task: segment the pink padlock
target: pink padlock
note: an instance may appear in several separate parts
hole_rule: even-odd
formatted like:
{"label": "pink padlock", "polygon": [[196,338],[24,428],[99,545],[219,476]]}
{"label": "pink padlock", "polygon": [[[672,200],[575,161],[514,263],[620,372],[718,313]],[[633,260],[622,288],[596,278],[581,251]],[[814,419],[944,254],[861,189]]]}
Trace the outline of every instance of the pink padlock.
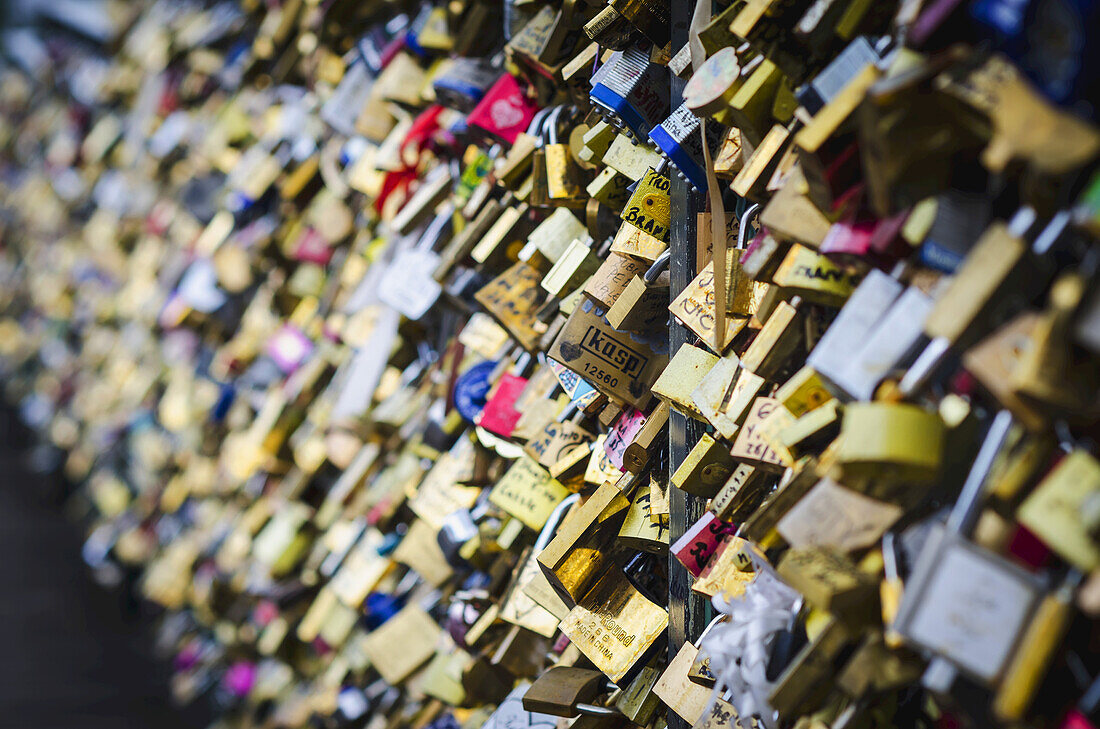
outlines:
{"label": "pink padlock", "polygon": [[499,436],[507,438],[511,436],[521,415],[519,411],[515,409],[515,403],[527,384],[528,379],[505,372],[487,402],[477,423],[481,427]]}
{"label": "pink padlock", "polygon": [[490,88],[482,99],[467,117],[468,127],[475,127],[502,141],[513,144],[520,133],[526,130],[539,108],[528,98],[518,81],[506,72]]}
{"label": "pink padlock", "polygon": [[604,443],[604,449],[609,461],[621,471],[625,470],[623,460],[626,449],[646,422],[646,413],[628,406],[616,420]]}
{"label": "pink padlock", "polygon": [[734,525],[721,521],[712,512],[707,512],[671,546],[671,552],[694,577],[699,577],[725,537],[736,532]]}

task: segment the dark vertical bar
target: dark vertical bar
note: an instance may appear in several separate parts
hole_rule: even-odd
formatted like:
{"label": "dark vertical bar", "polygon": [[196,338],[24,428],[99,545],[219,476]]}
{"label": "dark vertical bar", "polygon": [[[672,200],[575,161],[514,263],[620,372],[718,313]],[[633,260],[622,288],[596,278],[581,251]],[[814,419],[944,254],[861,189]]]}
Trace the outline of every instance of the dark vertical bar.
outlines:
{"label": "dark vertical bar", "polygon": [[[671,297],[675,296],[687,286],[696,274],[696,241],[697,213],[703,209],[703,198],[673,173],[671,177],[671,195],[672,217],[670,236],[670,259]],[[688,572],[673,556],[669,557],[669,661],[686,641],[695,640],[703,628],[706,604],[691,592],[691,578]],[[675,470],[703,433],[701,424],[673,410],[669,420],[669,473]],[[705,506],[704,500],[670,487],[670,518],[671,538],[674,542],[695,522],[701,517]],[[694,7],[692,0],[671,0],[672,36],[672,52],[676,52],[687,43],[689,26]],[[670,353],[674,354],[682,345],[695,339],[691,332],[673,321],[670,328]],[[679,105],[684,84],[683,80],[673,77],[671,92],[672,109]],[[687,729],[688,724],[670,711],[667,718],[669,729]]]}

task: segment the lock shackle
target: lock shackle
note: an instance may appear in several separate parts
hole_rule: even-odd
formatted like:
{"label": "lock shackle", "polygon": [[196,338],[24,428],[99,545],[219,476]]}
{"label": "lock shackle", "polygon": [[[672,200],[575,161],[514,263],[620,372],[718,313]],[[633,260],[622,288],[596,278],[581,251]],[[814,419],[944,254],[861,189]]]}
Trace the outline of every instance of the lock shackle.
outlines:
{"label": "lock shackle", "polygon": [[755,203],[747,208],[740,218],[738,232],[737,249],[742,250],[745,248],[745,242],[748,219],[752,215],[761,207],[761,203]]}
{"label": "lock shackle", "polygon": [[577,403],[571,400],[556,418],[557,422],[565,422],[576,414],[579,409]]}
{"label": "lock shackle", "polygon": [[892,531],[888,531],[883,535],[881,547],[884,565],[884,574],[887,580],[899,580],[900,576],[898,555],[897,548],[898,548],[896,536]]}
{"label": "lock shackle", "polygon": [[1009,410],[1000,410],[993,419],[966,479],[956,503],[947,518],[947,530],[963,536],[968,535],[978,516],[985,484],[997,458],[1007,441],[1014,424],[1014,417]]}
{"label": "lock shackle", "polygon": [[546,143],[554,145],[559,144],[557,128],[559,119],[565,106],[558,106],[553,108],[544,123],[543,133],[546,138]]}
{"label": "lock shackle", "polygon": [[442,235],[447,226],[453,223],[454,204],[448,200],[443,206],[440,213],[434,216],[431,221],[425,228],[414,248],[421,250],[432,250]]}
{"label": "lock shackle", "polygon": [[528,126],[526,133],[531,136],[539,137],[543,123],[546,117],[552,109],[551,106],[537,111]]}
{"label": "lock shackle", "polygon": [[1041,256],[1049,253],[1063,237],[1069,228],[1072,221],[1071,211],[1067,210],[1061,210],[1054,215],[1035,238],[1032,247],[1034,253]]}
{"label": "lock shackle", "polygon": [[647,270],[643,276],[643,278],[646,284],[651,284],[655,283],[660,274],[669,268],[671,256],[671,251],[667,250],[659,256]]}
{"label": "lock shackle", "polygon": [[727,617],[725,613],[720,613],[711,620],[693,643],[698,647],[710,631],[720,622],[724,622],[725,618]]}
{"label": "lock shackle", "polygon": [[580,499],[580,495],[575,493],[569,495],[559,503],[551,513],[536,540],[533,550],[534,555],[542,551],[549,544],[568,509]]}
{"label": "lock shackle", "polygon": [[607,707],[602,707],[590,704],[579,703],[575,705],[576,711],[582,715],[601,717],[623,716],[620,712],[614,709]]}
{"label": "lock shackle", "polygon": [[1054,422],[1053,425],[1059,448],[1064,452],[1068,454],[1074,450],[1083,447],[1082,441],[1072,434],[1069,424],[1065,420],[1059,419]]}

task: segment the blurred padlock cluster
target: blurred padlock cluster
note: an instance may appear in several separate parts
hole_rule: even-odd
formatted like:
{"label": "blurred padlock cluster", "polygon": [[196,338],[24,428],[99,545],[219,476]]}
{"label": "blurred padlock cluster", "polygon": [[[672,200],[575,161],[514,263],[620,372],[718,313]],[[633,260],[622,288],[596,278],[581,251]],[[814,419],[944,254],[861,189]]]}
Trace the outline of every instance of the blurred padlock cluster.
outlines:
{"label": "blurred padlock cluster", "polygon": [[88,568],[108,583],[125,579],[157,617],[157,649],[172,663],[175,700],[214,705],[217,729],[845,729],[1100,726],[1100,127],[1100,3],[1089,0],[268,0],[105,1],[40,7],[37,24],[0,33],[0,367],[4,395],[42,440],[60,451]]}

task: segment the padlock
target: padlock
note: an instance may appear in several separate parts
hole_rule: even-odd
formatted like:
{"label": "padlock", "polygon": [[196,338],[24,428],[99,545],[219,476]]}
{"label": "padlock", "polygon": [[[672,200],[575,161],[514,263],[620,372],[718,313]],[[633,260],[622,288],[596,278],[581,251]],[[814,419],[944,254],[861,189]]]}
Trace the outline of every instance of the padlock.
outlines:
{"label": "padlock", "polygon": [[745,463],[768,470],[780,470],[792,460],[789,453],[777,451],[772,444],[774,439],[769,437],[768,425],[772,418],[781,417],[785,420],[790,418],[789,413],[778,405],[774,398],[758,397],[751,405],[743,426],[738,432],[731,453],[736,462]]}
{"label": "padlock", "polygon": [[557,716],[570,717],[577,715],[583,704],[590,705],[597,696],[607,690],[607,678],[599,671],[578,668],[570,666],[554,666],[540,675],[523,696],[524,710]]}
{"label": "padlock", "polygon": [[467,117],[467,124],[482,130],[491,136],[512,145],[521,133],[529,127],[536,115],[537,108],[524,94],[517,80],[510,74],[505,73],[490,87],[481,100]]}
{"label": "padlock", "polygon": [[[837,437],[842,417],[842,408],[836,400],[832,399],[821,407],[804,415],[778,430],[774,435],[774,448],[786,451],[792,459],[797,459],[812,452],[818,451],[825,447]],[[771,437],[768,432],[765,437]]]}
{"label": "padlock", "polygon": [[1036,487],[1020,506],[1017,516],[1019,522],[1065,559],[1080,570],[1089,571],[1100,563],[1100,553],[1089,536],[1081,514],[1088,499],[1100,489],[1100,464],[1091,455],[1076,449],[1063,459]]}
{"label": "padlock", "polygon": [[1039,317],[1031,332],[1032,343],[1023,353],[1012,375],[1012,389],[1014,395],[1042,409],[1056,413],[1077,416],[1091,409],[1096,378],[1089,364],[1075,356],[1069,341],[1071,320],[1080,305],[1085,292],[1085,281],[1077,274],[1066,274],[1053,283],[1050,294],[1050,308]]}
{"label": "padlock", "polygon": [[[740,369],[740,361],[736,356],[728,355],[717,361],[692,392],[692,401],[705,420],[724,438],[731,441],[735,436],[740,426],[736,419],[729,416],[725,409],[728,397],[733,398],[732,390],[736,388]],[[763,379],[757,378],[762,385]]]}
{"label": "padlock", "polygon": [[644,407],[650,398],[649,390],[668,358],[650,346],[614,329],[607,323],[602,310],[586,299],[575,308],[548,352],[549,357],[573,370],[610,396],[623,400],[637,407]]}
{"label": "padlock", "polygon": [[645,666],[643,659],[668,626],[668,614],[665,609],[646,598],[627,578],[620,568],[612,567],[599,578],[561,623],[560,629],[611,681],[619,683]]}
{"label": "padlock", "polygon": [[845,473],[857,477],[882,477],[925,482],[934,478],[939,468],[943,445],[945,427],[938,413],[931,413],[915,405],[876,403],[853,403],[845,408],[840,439],[840,446],[835,457]]}
{"label": "padlock", "polygon": [[540,285],[553,297],[562,298],[584,284],[595,272],[600,265],[600,261],[592,252],[590,239],[575,239],[566,249],[544,277]]}
{"label": "padlock", "polygon": [[707,508],[721,521],[735,523],[742,520],[735,518],[747,509],[754,509],[768,492],[765,484],[767,473],[764,469],[760,469],[746,464],[739,464],[709,503]]}
{"label": "padlock", "polygon": [[760,504],[743,523],[740,530],[740,536],[755,542],[760,542],[769,536],[781,518],[820,480],[812,457],[805,457],[784,474],[777,488],[769,493]]}
{"label": "padlock", "polygon": [[523,262],[517,262],[478,291],[474,298],[525,348],[531,350],[536,348],[538,339],[546,329],[546,325],[537,318],[537,310],[541,303],[539,283],[541,279],[538,270]]}
{"label": "padlock", "polygon": [[632,441],[627,444],[623,454],[622,462],[625,469],[634,474],[641,473],[650,462],[652,455],[661,445],[660,437],[668,423],[670,408],[666,402],[662,401],[655,405],[653,411],[646,417],[642,426],[637,432]]}
{"label": "padlock", "polygon": [[719,547],[724,537],[734,531],[731,525],[719,521],[711,512],[707,512],[670,546],[670,552],[695,578],[701,574],[712,556]]}
{"label": "padlock", "polygon": [[[797,549],[815,546],[826,547],[849,553],[872,546],[902,515],[902,509],[896,505],[881,502],[846,488],[826,477],[813,487],[777,524],[777,531],[792,548]],[[835,513],[845,513],[845,519],[833,521],[830,517],[822,518],[822,514]]]}
{"label": "padlock", "polygon": [[721,444],[708,434],[704,434],[687,455],[670,478],[671,485],[696,496],[713,497],[732,474],[737,464],[725,446]]}
{"label": "padlock", "polygon": [[662,323],[667,317],[669,278],[667,271],[670,254],[666,252],[640,277],[635,275],[615,300],[607,312],[608,322],[616,329],[626,331],[648,331]]}
{"label": "padlock", "polygon": [[548,472],[527,456],[521,456],[510,468],[491,490],[489,498],[491,502],[510,514],[530,528],[536,530],[541,529],[556,506],[569,495],[569,491],[550,476]]}
{"label": "padlock", "polygon": [[574,239],[580,239],[585,240],[589,235],[583,223],[569,210],[563,208],[555,210],[528,235],[528,247],[535,249],[551,263],[556,263]]}
{"label": "padlock", "polygon": [[667,68],[650,62],[647,54],[638,48],[631,48],[624,51],[617,51],[597,70],[592,79],[591,99],[610,124],[625,134],[637,140],[647,139],[649,132],[667,116],[669,111]]}
{"label": "padlock", "polygon": [[692,395],[702,379],[717,362],[718,358],[705,350],[684,343],[676,353],[652,386],[652,393],[677,410],[692,417],[702,419],[703,415],[695,406]]}
{"label": "padlock", "polygon": [[690,681],[687,674],[700,649],[690,642],[685,642],[674,657],[670,661],[654,687],[654,693],[674,712],[684,720],[693,724],[704,712],[709,702],[711,691]]}
{"label": "padlock", "polygon": [[[434,654],[436,643],[440,636],[440,628],[428,614],[415,605],[409,605],[380,627],[370,633],[363,641],[363,649],[383,678],[391,685],[399,683],[430,660]],[[392,655],[391,647],[396,643],[403,646],[400,656]]]}
{"label": "padlock", "polygon": [[[449,556],[453,559],[457,556],[457,549],[450,556],[441,549],[441,541],[449,538],[446,532],[448,523],[438,530],[426,522],[418,519],[410,527],[406,537],[392,554],[393,560],[412,569],[422,576],[430,584],[440,586],[447,582],[454,574]],[[476,527],[470,522],[473,533],[465,532],[466,538],[457,543],[452,541],[448,546],[457,547],[475,536],[477,532]],[[456,520],[453,518],[449,520],[452,525]]]}
{"label": "padlock", "polygon": [[518,625],[547,638],[552,638],[557,631],[558,623],[569,611],[571,604],[565,603],[548,582],[536,558],[552,539],[563,518],[580,498],[574,493],[561,502],[547,520],[533,546],[521,558],[521,568],[501,603],[499,614],[500,619]]}
{"label": "padlock", "polygon": [[[548,116],[546,122],[546,144],[542,148],[542,157],[545,166],[546,186],[546,204],[553,206],[562,206],[574,208],[583,207],[587,200],[585,188],[589,181],[589,175],[582,169],[574,158],[568,144],[560,143],[558,139],[560,118],[566,107],[556,107]],[[536,148],[536,166],[539,160],[539,150]],[[540,180],[535,180],[536,187],[540,185]],[[532,174],[538,175],[537,166]],[[530,201],[536,205],[541,203]]]}
{"label": "padlock", "polygon": [[620,216],[623,221],[642,233],[667,243],[671,221],[670,204],[670,183],[668,177],[658,170],[650,168],[645,172],[624,207]]}
{"label": "padlock", "polygon": [[622,691],[614,701],[614,707],[630,721],[637,725],[646,725],[660,706],[660,701],[654,690],[655,686],[661,675],[661,662],[654,658],[648,663]]}
{"label": "padlock", "polygon": [[536,557],[540,567],[552,586],[566,604],[575,604],[585,595],[601,572],[611,563],[610,545],[629,508],[630,501],[613,483],[607,482],[576,511],[541,552]]}
{"label": "padlock", "polygon": [[793,303],[781,302],[771,314],[752,343],[742,356],[740,361],[743,368],[765,379],[772,379],[802,342],[803,328],[797,300]]}
{"label": "padlock", "polygon": [[637,276],[643,276],[649,268],[633,258],[615,253],[609,253],[596,271],[585,284],[584,293],[603,308],[610,309],[632,280]]}
{"label": "padlock", "polygon": [[445,69],[436,74],[432,81],[432,85],[437,102],[468,114],[483,97],[490,86],[497,81],[499,74],[485,59],[458,57],[450,60]]}
{"label": "padlock", "polygon": [[651,507],[652,495],[650,489],[638,488],[618,534],[618,541],[633,549],[661,554],[667,551],[669,543],[669,514],[654,514]]}
{"label": "padlock", "polygon": [[[737,537],[728,535],[721,542],[697,580],[692,585],[693,592],[711,599],[717,596],[725,600],[739,599],[744,596],[749,584],[756,578],[750,555],[751,549],[746,542]],[[697,661],[690,675],[692,679],[705,685],[713,685],[714,677],[709,670],[709,656],[705,661]]]}
{"label": "padlock", "polygon": [[[685,103],[680,105],[663,121],[649,132],[649,138],[676,172],[677,176],[689,183],[696,190],[706,190],[705,157],[699,119]],[[721,140],[720,135],[721,126],[713,124],[707,128],[707,141],[708,150],[712,155]]]}

